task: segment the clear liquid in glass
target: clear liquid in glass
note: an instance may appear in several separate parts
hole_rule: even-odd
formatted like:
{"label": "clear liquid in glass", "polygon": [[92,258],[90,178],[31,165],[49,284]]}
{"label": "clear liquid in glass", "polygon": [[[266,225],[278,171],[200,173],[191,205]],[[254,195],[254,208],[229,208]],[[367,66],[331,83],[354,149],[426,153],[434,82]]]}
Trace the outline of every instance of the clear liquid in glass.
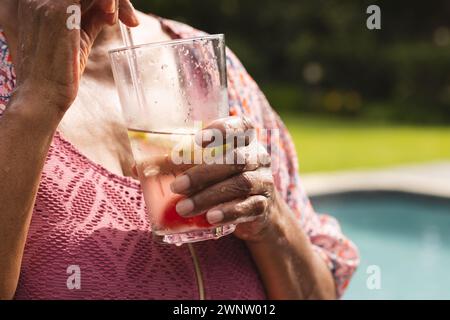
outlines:
{"label": "clear liquid in glass", "polygon": [[173,150],[177,150],[177,155],[183,156],[182,153],[190,153],[187,158],[193,160],[194,144],[194,132],[152,132],[129,129],[128,132],[144,197],[148,210],[154,236],[164,243],[179,244],[219,238],[234,231],[235,225],[215,227],[208,223],[205,213],[187,218],[181,217],[175,210],[177,202],[181,200],[184,196],[171,192],[170,185],[176,177],[192,166],[191,162],[175,164],[173,160]]}

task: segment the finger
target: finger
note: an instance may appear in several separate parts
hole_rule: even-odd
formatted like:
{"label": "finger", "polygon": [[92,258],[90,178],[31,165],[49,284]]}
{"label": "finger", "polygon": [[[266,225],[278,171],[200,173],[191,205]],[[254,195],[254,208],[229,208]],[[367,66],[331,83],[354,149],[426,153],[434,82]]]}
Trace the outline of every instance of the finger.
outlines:
{"label": "finger", "polygon": [[244,145],[248,145],[255,136],[255,127],[251,121],[251,120],[246,117],[229,117],[227,118],[219,119],[214,121],[204,129],[197,133],[195,139],[197,144],[203,147],[220,145],[229,142],[234,142],[233,145],[240,144],[240,146]]}
{"label": "finger", "polygon": [[85,19],[87,15],[91,16],[94,15],[96,19],[101,19],[105,23],[110,25],[114,25],[118,20],[119,0],[83,0],[82,3],[82,9],[83,19]]}
{"label": "finger", "polygon": [[266,168],[261,168],[255,171],[247,171],[211,186],[178,202],[176,206],[176,210],[181,216],[188,217],[197,215],[208,210],[213,207],[226,202],[232,201],[236,199],[242,199],[252,195],[263,195],[270,196],[273,189],[273,179],[270,169]]}
{"label": "finger", "polygon": [[115,0],[82,0],[81,3],[82,14],[86,13],[88,11],[94,7],[99,10],[103,13],[107,14],[111,14],[115,12],[116,7],[115,4]]}
{"label": "finger", "polygon": [[121,0],[119,4],[119,17],[122,22],[126,25],[130,27],[135,27],[139,25],[139,23],[140,23],[135,10],[132,4],[129,0]]}
{"label": "finger", "polygon": [[117,11],[115,0],[85,0],[81,1],[82,15],[82,29],[89,38],[81,40],[91,40],[88,42],[93,42],[98,34],[106,23],[112,24],[115,12]]}
{"label": "finger", "polygon": [[257,144],[254,148],[241,148],[232,150],[232,155],[228,154],[223,156],[218,163],[204,164],[195,166],[187,170],[184,174],[180,175],[172,182],[171,187],[172,192],[187,195],[197,192],[207,187],[224,180],[232,176],[248,171],[253,171],[261,167],[270,167],[270,157],[265,149],[261,145]]}
{"label": "finger", "polygon": [[85,1],[81,1],[81,12],[83,16],[86,12],[87,12],[92,8],[99,5],[99,1],[97,0],[83,0]]}
{"label": "finger", "polygon": [[107,14],[100,12],[95,8],[93,8],[84,15],[81,21],[81,56],[81,60],[86,62],[91,48],[95,40],[102,29],[106,23],[111,23],[111,16]]}
{"label": "finger", "polygon": [[117,11],[118,7],[117,0],[98,0],[100,8],[102,9],[104,13],[109,14],[115,14]]}
{"label": "finger", "polygon": [[115,22],[112,24],[116,24],[119,20],[119,1],[121,0],[115,0],[115,8],[113,21]]}
{"label": "finger", "polygon": [[104,11],[106,22],[106,23],[110,25],[114,25],[118,22],[119,12],[119,0],[100,0],[104,3],[105,3],[104,7]]}
{"label": "finger", "polygon": [[225,224],[232,223],[237,224],[254,221],[259,218],[263,218],[267,211],[269,200],[265,196],[259,195],[255,195],[243,200],[235,200],[218,206],[210,210],[206,213],[206,217],[209,223],[213,225]]}
{"label": "finger", "polygon": [[136,166],[137,172],[142,178],[146,178],[160,174],[176,176],[189,169],[193,164],[178,164],[174,163],[169,154],[162,154],[160,155],[147,156],[144,160],[140,160]]}

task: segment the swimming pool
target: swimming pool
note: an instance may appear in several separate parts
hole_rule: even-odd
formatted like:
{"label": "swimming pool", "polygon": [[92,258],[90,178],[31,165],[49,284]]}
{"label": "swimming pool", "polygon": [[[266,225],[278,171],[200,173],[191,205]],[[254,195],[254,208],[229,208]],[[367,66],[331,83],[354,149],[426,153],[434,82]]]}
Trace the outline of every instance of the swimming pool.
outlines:
{"label": "swimming pool", "polygon": [[[343,299],[450,299],[450,199],[439,198],[402,193],[390,192],[353,192],[339,194],[319,196],[311,198],[317,212],[328,213],[336,217],[339,221],[343,230],[357,245],[360,251],[361,263]],[[374,265],[379,267],[381,278],[380,289],[369,289],[367,285],[368,277],[373,273],[367,274],[367,268]]]}

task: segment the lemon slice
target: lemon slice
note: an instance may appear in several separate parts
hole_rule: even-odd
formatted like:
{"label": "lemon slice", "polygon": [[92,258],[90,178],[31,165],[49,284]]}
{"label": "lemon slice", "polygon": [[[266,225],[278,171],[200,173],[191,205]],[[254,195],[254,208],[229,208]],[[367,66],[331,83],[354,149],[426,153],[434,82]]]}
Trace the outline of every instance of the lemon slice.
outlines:
{"label": "lemon slice", "polygon": [[148,134],[144,132],[140,131],[128,130],[128,136],[130,140],[139,140],[146,141],[147,139]]}

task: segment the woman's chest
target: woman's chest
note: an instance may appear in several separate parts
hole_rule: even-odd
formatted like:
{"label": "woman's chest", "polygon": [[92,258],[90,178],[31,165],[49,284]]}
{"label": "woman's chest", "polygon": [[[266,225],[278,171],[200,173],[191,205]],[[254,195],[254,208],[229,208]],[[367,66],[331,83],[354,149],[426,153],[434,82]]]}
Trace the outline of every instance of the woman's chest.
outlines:
{"label": "woman's chest", "polygon": [[84,78],[82,81],[77,99],[66,114],[59,127],[59,131],[63,137],[77,148],[79,152],[94,162],[104,167],[108,170],[118,175],[124,175],[128,176],[131,174],[130,169],[133,162],[125,125],[121,114],[120,105],[114,86],[111,84],[104,84],[94,79]]}
{"label": "woman's chest", "polygon": [[[200,280],[203,285],[205,297],[209,299],[265,299],[263,286],[251,257],[243,242],[231,236],[215,241],[207,241],[195,245],[197,263],[188,248],[157,244],[153,239],[142,195],[137,183],[110,174],[96,167],[70,150],[65,142],[56,137],[44,169],[30,226],[22,263],[21,275],[16,295],[17,299],[196,299],[200,298]],[[80,283],[80,289],[73,288],[73,270],[77,270]]]}

